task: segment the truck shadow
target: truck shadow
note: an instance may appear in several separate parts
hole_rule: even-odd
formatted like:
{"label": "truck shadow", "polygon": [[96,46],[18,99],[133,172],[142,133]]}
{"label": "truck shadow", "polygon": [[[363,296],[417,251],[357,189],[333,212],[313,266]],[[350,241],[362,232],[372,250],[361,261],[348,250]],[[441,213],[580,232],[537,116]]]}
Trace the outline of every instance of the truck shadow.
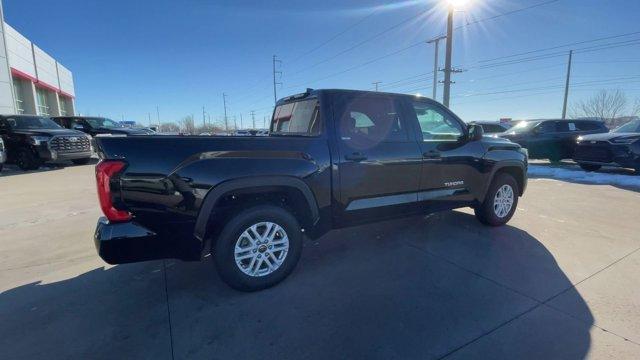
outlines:
{"label": "truck shadow", "polygon": [[[448,357],[515,358],[584,358],[590,350],[593,317],[588,307],[548,250],[534,237],[516,227],[487,228],[478,224],[472,216],[459,212],[447,212],[423,218],[411,218],[334,231],[317,241],[307,241],[298,267],[290,277],[276,287],[255,293],[240,293],[229,288],[220,281],[209,260],[198,263],[185,263],[172,260],[95,269],[70,279],[49,284],[33,283],[7,290],[0,295],[0,345],[9,358],[170,358],[173,350],[176,359],[335,358],[382,358],[423,359]],[[547,300],[563,296],[563,304],[571,304],[571,317]]]}

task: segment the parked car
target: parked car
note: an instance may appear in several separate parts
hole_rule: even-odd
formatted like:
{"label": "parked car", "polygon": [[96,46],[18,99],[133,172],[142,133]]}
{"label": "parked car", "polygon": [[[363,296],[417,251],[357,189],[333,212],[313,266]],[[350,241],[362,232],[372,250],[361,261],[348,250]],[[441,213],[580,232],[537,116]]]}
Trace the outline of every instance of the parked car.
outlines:
{"label": "parked car", "polygon": [[1,136],[0,137],[0,171],[2,171],[4,163],[5,163],[6,159],[6,152],[3,140]]}
{"label": "parked car", "polygon": [[148,129],[141,129],[126,127],[119,123],[108,118],[96,117],[72,116],[68,116],[66,117],[54,117],[53,119],[56,123],[65,128],[78,130],[88,134],[94,137],[98,135],[122,135],[126,136],[135,135],[150,135],[156,133]]}
{"label": "parked car", "polygon": [[37,169],[43,162],[54,161],[70,160],[76,164],[85,164],[89,162],[92,152],[89,136],[79,131],[62,128],[49,117],[26,115],[0,115],[0,135],[3,139],[8,161],[14,163],[23,170],[30,170]]}
{"label": "parked car", "polygon": [[480,223],[495,226],[503,225],[511,218],[527,183],[527,155],[520,146],[504,139],[484,137],[481,126],[466,124],[444,106],[427,98],[408,95],[346,90],[309,90],[305,93],[287,97],[277,102],[268,136],[98,137],[96,143],[101,162],[96,166],[99,200],[105,216],[98,221],[94,239],[99,255],[108,263],[115,264],[170,257],[186,260],[199,260],[211,253],[222,280],[236,289],[251,291],[269,287],[284,279],[293,269],[300,257],[303,235],[316,239],[331,229],[396,217],[472,206]]}
{"label": "parked car", "polygon": [[543,120],[528,120],[520,122],[505,132],[497,135],[498,136],[519,144],[523,147],[528,149],[530,158],[539,159],[548,159],[554,163],[563,159],[572,158],[576,147],[576,139],[580,136],[599,133],[605,133],[609,131],[602,121],[578,119],[574,120],[550,119]]}
{"label": "parked car", "polygon": [[475,121],[471,123],[479,125],[482,127],[485,134],[494,134],[506,132],[510,127],[510,125],[508,124],[495,121]]}
{"label": "parked car", "polygon": [[635,120],[619,127],[608,133],[581,136],[577,140],[577,145],[574,159],[585,171],[595,171],[599,169],[603,166],[614,166],[634,169],[640,174],[640,120]]}

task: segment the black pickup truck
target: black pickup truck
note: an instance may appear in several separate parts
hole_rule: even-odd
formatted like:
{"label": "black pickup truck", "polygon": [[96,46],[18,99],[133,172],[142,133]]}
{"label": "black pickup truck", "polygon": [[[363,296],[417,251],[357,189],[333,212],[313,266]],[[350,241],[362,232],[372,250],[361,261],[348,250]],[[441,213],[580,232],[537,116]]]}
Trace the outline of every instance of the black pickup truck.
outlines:
{"label": "black pickup truck", "polygon": [[527,152],[518,145],[503,139],[483,137],[481,126],[466,124],[441,104],[426,98],[399,94],[344,90],[309,90],[304,93],[281,99],[275,108],[268,136],[255,137],[149,136],[96,138],[98,152],[102,160],[96,167],[99,201],[105,216],[98,221],[94,239],[99,255],[108,263],[115,264],[163,258],[199,260],[211,254],[222,279],[233,288],[248,291],[263,289],[281,281],[293,270],[301,254],[303,235],[315,239],[331,229],[396,217],[473,206],[477,217],[484,224],[495,226],[505,224],[512,216],[527,184]]}

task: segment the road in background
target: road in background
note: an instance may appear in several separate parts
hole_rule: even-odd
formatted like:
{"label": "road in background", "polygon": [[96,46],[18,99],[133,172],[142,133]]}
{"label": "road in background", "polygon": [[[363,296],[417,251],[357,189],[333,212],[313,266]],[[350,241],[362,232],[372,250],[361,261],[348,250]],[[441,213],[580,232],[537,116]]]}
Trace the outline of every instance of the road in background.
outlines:
{"label": "road in background", "polygon": [[640,236],[640,192],[604,185],[592,185],[533,178],[509,226],[494,229],[480,225],[469,210],[448,212],[333,231],[317,241],[307,241],[300,264],[289,278],[276,287],[257,293],[239,293],[222,284],[209,261],[191,263],[169,260],[107,267],[96,255],[91,236],[99,214],[92,166],[73,166],[26,174],[14,172],[0,178],[0,346],[4,359],[103,358],[169,359],[232,358],[449,358],[640,358]]}

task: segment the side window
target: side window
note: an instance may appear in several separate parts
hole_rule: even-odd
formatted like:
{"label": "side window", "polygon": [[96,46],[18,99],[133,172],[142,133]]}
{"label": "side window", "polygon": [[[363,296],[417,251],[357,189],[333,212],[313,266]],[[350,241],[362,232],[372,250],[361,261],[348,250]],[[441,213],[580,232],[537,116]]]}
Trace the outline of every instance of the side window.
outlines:
{"label": "side window", "polygon": [[406,131],[401,121],[397,105],[394,99],[383,97],[361,97],[357,98],[349,99],[346,104],[340,120],[340,136],[342,140],[351,140],[355,142],[374,144],[380,142],[407,141],[408,137]]}
{"label": "side window", "polygon": [[555,122],[549,121],[538,124],[536,128],[538,132],[543,134],[552,133],[556,132],[556,127]]}
{"label": "side window", "polygon": [[458,141],[463,134],[462,125],[450,116],[447,112],[440,108],[428,103],[418,102],[413,102],[413,108],[419,124],[423,139],[423,141]]}
{"label": "side window", "polygon": [[581,131],[593,131],[601,129],[598,123],[586,121],[581,121],[583,122],[576,122],[577,129]]}
{"label": "side window", "polygon": [[566,122],[562,121],[558,121],[560,122],[556,122],[556,131],[559,132],[566,132],[575,131],[576,127],[575,128],[575,123]]}

